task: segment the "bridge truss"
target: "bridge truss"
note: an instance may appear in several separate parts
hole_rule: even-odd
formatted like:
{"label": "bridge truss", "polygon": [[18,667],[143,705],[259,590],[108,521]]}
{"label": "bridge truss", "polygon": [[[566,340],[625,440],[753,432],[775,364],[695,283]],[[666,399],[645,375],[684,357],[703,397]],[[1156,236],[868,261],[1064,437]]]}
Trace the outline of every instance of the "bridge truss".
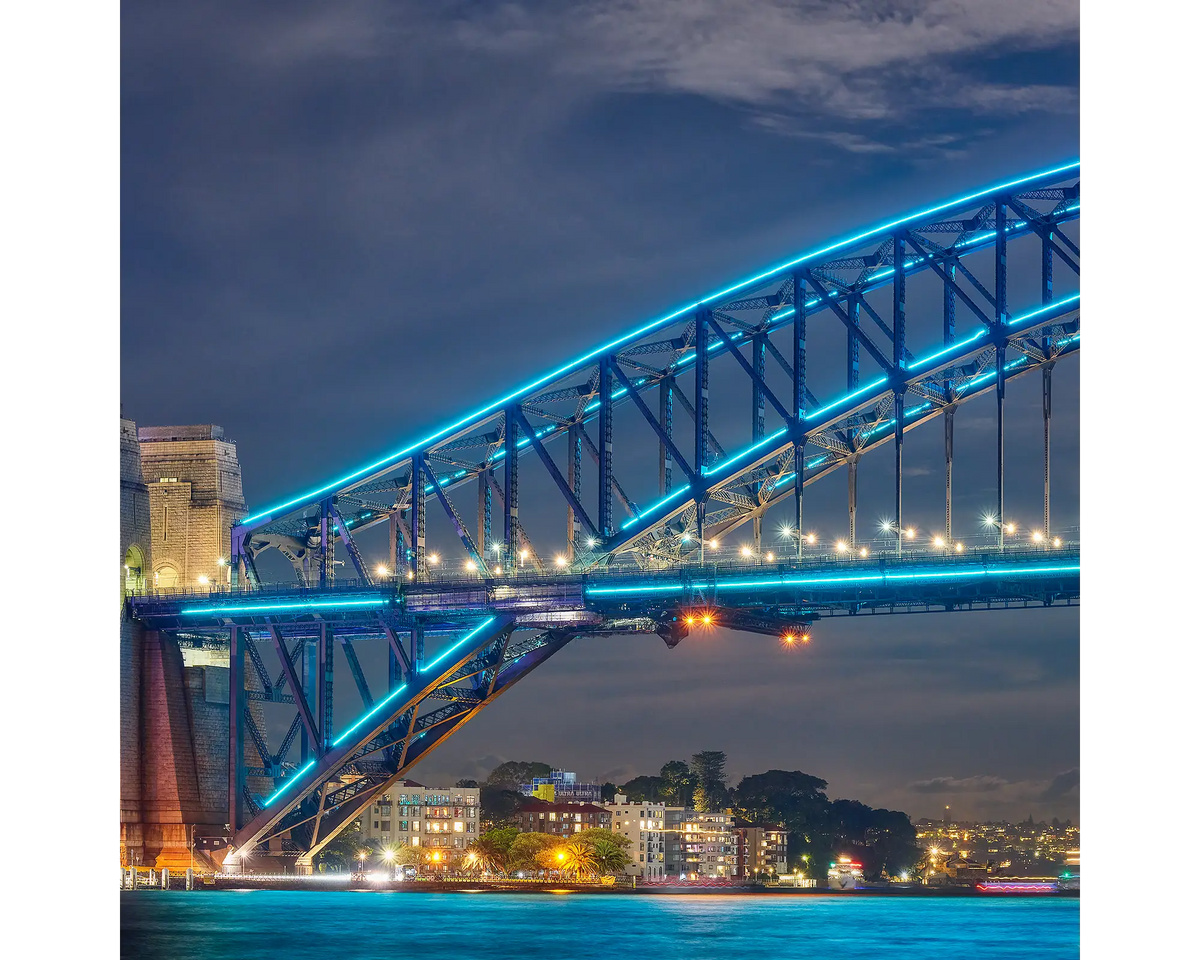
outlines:
{"label": "bridge truss", "polygon": [[[814,621],[827,616],[1073,604],[1079,599],[1079,557],[1073,544],[1052,553],[1049,468],[1052,369],[1079,349],[1079,247],[1067,229],[1080,215],[1078,164],[1070,164],[939,205],[772,268],[593,350],[452,425],[321,488],[247,517],[231,531],[232,584],[228,596],[134,598],[133,613],[149,626],[227,641],[230,652],[230,864],[267,854],[295,859],[301,868],[414,765],[493,700],[575,638],[614,633],[656,633],[674,647],[707,614],[731,629],[805,637]],[[857,473],[861,457],[890,443],[894,451],[894,557],[829,561],[806,552],[803,500],[807,486],[846,467],[851,548],[855,547]],[[1042,372],[1045,550],[1025,556],[1004,541],[1005,385],[1037,370]],[[991,553],[952,553],[953,414],[962,405],[990,393],[996,400],[995,540]],[[945,425],[945,552],[934,556],[905,553],[903,478],[905,434],[939,416]],[[519,467],[548,477],[563,518],[564,551],[553,565],[522,526]],[[454,580],[431,571],[425,536],[428,509],[444,512],[468,558],[468,571]],[[333,723],[334,652],[339,646],[362,703],[363,715],[339,734]],[[296,714],[280,746],[272,748],[247,707],[254,699],[292,706]],[[744,524],[752,530],[755,565],[714,566],[713,544]],[[388,645],[387,694],[375,699],[354,648],[366,640]],[[761,554],[763,516],[789,503],[792,540],[779,557]],[[645,454],[656,459],[657,486],[644,504],[619,468]],[[296,571],[292,587],[264,583],[256,557],[278,549]],[[379,525],[389,532],[390,566],[370,570],[359,539]],[[717,427],[718,415],[749,397],[749,415],[736,444]],[[941,336],[913,353],[910,331],[933,319]],[[275,790],[260,796],[246,787],[250,775],[270,777]],[[345,555],[354,576],[335,578],[335,550]],[[243,763],[248,737],[262,766]],[[829,369],[838,370],[839,388],[828,394]],[[1067,275],[1056,293],[1055,262]],[[286,760],[300,739],[300,763]]]}

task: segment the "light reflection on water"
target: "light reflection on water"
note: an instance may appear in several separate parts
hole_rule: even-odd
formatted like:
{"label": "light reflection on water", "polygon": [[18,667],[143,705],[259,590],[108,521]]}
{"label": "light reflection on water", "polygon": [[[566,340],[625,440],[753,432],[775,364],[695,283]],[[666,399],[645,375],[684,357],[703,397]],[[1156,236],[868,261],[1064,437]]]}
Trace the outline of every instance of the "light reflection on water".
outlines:
{"label": "light reflection on water", "polygon": [[567,952],[572,960],[650,957],[659,960],[736,959],[753,955],[821,956],[836,960],[927,960],[931,956],[1055,960],[1079,957],[1079,900],[1058,898],[944,898],[835,895],[572,895],[498,894],[472,897],[436,893],[255,891],[239,893],[138,891],[121,893],[122,957],[168,960],[265,960],[285,956],[292,960],[336,956],[338,960],[373,960],[404,955],[440,960],[479,958],[526,959],[547,952]]}

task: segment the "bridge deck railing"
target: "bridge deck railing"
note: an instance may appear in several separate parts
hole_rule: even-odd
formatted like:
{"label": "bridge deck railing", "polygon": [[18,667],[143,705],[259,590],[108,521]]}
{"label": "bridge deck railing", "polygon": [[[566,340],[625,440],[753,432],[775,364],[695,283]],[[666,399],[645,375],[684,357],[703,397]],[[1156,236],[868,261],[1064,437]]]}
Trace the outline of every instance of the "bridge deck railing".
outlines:
{"label": "bridge deck railing", "polygon": [[950,548],[914,547],[897,553],[894,540],[889,542],[891,549],[870,549],[865,557],[856,552],[805,553],[802,559],[777,555],[772,561],[761,556],[748,558],[738,553],[706,559],[705,563],[678,564],[648,569],[633,563],[611,565],[584,573],[570,570],[547,572],[518,568],[496,576],[475,576],[455,570],[439,571],[421,580],[398,583],[394,576],[370,582],[355,578],[342,579],[323,587],[290,581],[233,586],[214,583],[199,589],[192,587],[150,588],[135,595],[146,599],[207,600],[245,596],[295,596],[376,593],[392,594],[399,586],[425,593],[430,589],[467,590],[493,585],[519,583],[531,588],[537,585],[639,579],[669,579],[682,574],[691,582],[721,575],[748,575],[769,571],[790,572],[853,568],[862,569],[932,560],[941,565],[1016,562],[1024,558],[1040,562],[1052,556],[1078,556],[1079,540],[1059,538],[1059,542],[1012,545],[1002,548],[993,541],[990,545],[978,545],[960,552]]}

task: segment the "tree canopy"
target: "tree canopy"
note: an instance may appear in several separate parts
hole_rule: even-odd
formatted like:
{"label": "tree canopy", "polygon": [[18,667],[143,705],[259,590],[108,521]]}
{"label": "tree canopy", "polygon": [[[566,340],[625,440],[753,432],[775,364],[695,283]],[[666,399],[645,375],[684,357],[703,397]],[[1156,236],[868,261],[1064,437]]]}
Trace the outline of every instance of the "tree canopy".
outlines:
{"label": "tree canopy", "polygon": [[634,778],[618,788],[618,792],[628,797],[629,801],[637,803],[643,802],[662,803],[663,787],[661,779],[655,776],[647,776],[643,775]]}
{"label": "tree canopy", "polygon": [[508,761],[499,765],[491,771],[485,782],[486,786],[519,792],[519,787],[523,784],[532,782],[535,777],[548,777],[552,770],[550,765],[539,762],[515,761]]}
{"label": "tree canopy", "polygon": [[771,770],[761,774],[744,777],[732,794],[733,809],[737,815],[751,822],[780,824],[788,830],[788,853],[792,866],[815,876],[822,876],[824,865],[839,855],[850,855],[863,864],[864,876],[875,877],[886,871],[892,875],[913,867],[919,857],[915,830],[905,813],[877,809],[853,800],[830,801],[826,795],[827,781],[800,771]]}
{"label": "tree canopy", "polygon": [[687,806],[691,801],[694,789],[694,781],[689,763],[679,760],[671,760],[664,764],[660,771],[659,777],[662,783],[662,791],[665,803],[674,806]]}
{"label": "tree canopy", "polygon": [[516,791],[488,785],[484,785],[480,790],[480,814],[481,826],[492,828],[507,826],[516,826],[518,822],[517,814],[520,806],[527,798]]}
{"label": "tree canopy", "polygon": [[728,799],[728,791],[725,772],[726,754],[721,751],[703,751],[693,755],[691,759],[690,770],[693,781],[693,806],[698,810],[705,812],[724,809]]}

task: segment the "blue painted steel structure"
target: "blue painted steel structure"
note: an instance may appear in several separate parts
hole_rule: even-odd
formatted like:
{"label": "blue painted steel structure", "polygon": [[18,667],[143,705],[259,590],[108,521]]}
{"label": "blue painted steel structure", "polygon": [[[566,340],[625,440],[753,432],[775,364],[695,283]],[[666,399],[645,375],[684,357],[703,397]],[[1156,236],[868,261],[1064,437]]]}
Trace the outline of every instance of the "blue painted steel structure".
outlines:
{"label": "blue painted steel structure", "polygon": [[[314,854],[441,741],[574,637],[618,632],[658,633],[673,647],[705,615],[733,629],[805,636],[815,620],[832,615],[1074,603],[1079,595],[1078,551],[1051,538],[1049,470],[1051,372],[1058,359],[1079,351],[1079,247],[1064,229],[1081,215],[1077,162],[1005,183],[897,220],[769,269],[614,340],[419,441],[315,490],[245,518],[232,532],[233,587],[228,595],[134,598],[134,613],[149,625],[190,635],[228,638],[233,694],[296,706],[296,717],[281,750],[271,750],[239,701],[230,709],[230,812],[235,858],[274,853],[308,864]],[[1025,554],[1004,543],[1004,407],[1006,382],[1040,368],[1043,378],[1044,548]],[[960,405],[990,392],[997,402],[995,540],[992,550],[955,552],[951,509],[954,413]],[[914,553],[902,518],[905,434],[940,415],[944,421],[946,489],[944,549]],[[864,455],[891,442],[894,447],[894,555],[855,558],[858,468]],[[803,536],[803,489],[846,466],[850,535],[845,557],[816,559]],[[557,567],[548,569],[521,523],[518,469],[523,462],[545,471],[566,514],[567,547]],[[433,576],[425,550],[427,506],[431,498],[461,541],[471,572],[454,579]],[[642,449],[626,437],[632,423],[657,447],[657,489],[644,507],[632,499],[615,466],[615,454]],[[365,712],[352,726],[332,730],[333,650],[341,645]],[[751,394],[749,441],[727,450],[715,432],[713,413],[730,407],[729,382]],[[389,644],[388,694],[374,700],[353,644],[371,638]],[[790,542],[779,558],[762,552],[761,519],[791,496]],[[745,523],[753,526],[753,565],[713,565],[715,543]],[[363,531],[386,523],[394,568],[374,578],[357,543]],[[279,549],[296,570],[295,586],[264,584],[255,557]],[[818,399],[810,372],[845,370],[845,394]],[[940,342],[913,352],[913,332],[935,303]],[[244,788],[247,772],[275,777],[275,793],[257,798]],[[246,734],[254,740],[265,767],[250,772],[238,761]],[[273,647],[283,673],[270,677],[258,645]],[[468,525],[455,498],[474,493],[476,522]],[[335,579],[334,548],[344,552],[354,577]],[[299,731],[305,751],[293,770],[284,761]],[[1034,264],[1037,295],[1025,301],[1026,264]],[[1066,266],[1067,286],[1053,287],[1053,261]],[[314,647],[321,670],[296,670]],[[499,541],[492,541],[495,506],[503,516]],[[241,672],[248,667],[256,681],[244,695]],[[921,283],[937,296],[913,297]],[[681,409],[690,436],[679,435]],[[427,640],[440,651],[426,661]],[[585,449],[596,469],[585,472]]]}

